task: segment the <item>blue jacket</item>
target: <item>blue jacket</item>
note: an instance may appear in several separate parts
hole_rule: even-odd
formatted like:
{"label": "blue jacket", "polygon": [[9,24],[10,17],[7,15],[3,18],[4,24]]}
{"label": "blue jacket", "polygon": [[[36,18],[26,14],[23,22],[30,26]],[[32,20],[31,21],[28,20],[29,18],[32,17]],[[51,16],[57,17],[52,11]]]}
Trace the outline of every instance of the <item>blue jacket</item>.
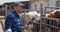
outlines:
{"label": "blue jacket", "polygon": [[7,17],[5,23],[5,30],[10,29],[12,30],[12,32],[18,31],[16,32],[22,32],[22,25],[21,20],[18,14],[14,11],[12,11]]}

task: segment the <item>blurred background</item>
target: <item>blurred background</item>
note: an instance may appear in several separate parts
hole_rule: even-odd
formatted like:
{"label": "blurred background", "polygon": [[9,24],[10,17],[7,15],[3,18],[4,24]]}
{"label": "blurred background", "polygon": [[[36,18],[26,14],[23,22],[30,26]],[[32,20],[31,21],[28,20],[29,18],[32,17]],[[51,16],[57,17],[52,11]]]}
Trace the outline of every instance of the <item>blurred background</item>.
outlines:
{"label": "blurred background", "polygon": [[[8,15],[12,10],[12,3],[16,2],[20,2],[24,4],[26,6],[23,6],[23,11],[20,15],[20,12],[19,15],[21,16],[23,27],[24,25],[28,25],[28,27],[30,28],[25,31],[23,30],[22,32],[60,32],[60,0],[0,0],[0,30],[1,32],[5,32],[4,25],[5,27],[4,23],[5,24],[6,15],[7,17]],[[27,19],[28,19],[28,20],[27,21]]]}

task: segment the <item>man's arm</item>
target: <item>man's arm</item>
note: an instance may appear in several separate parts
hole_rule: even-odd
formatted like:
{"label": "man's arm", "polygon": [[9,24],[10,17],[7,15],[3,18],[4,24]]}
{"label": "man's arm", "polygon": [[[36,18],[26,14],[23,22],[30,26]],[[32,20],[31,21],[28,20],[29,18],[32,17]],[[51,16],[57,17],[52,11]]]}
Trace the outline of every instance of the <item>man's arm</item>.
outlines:
{"label": "man's arm", "polygon": [[5,21],[5,30],[10,29],[11,29],[12,19],[10,16],[8,16]]}
{"label": "man's arm", "polygon": [[16,26],[17,32],[22,32],[22,27],[21,20],[14,18],[15,28]]}

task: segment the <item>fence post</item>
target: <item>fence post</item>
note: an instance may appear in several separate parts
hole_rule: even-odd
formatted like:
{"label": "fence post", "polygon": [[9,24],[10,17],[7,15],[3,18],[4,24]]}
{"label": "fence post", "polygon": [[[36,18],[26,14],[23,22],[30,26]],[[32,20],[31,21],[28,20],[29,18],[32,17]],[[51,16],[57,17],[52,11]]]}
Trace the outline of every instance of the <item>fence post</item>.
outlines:
{"label": "fence post", "polygon": [[41,7],[40,11],[41,9],[41,15],[40,13],[41,17],[40,26],[40,32],[42,32],[42,28],[41,30],[42,26],[42,21],[43,9],[43,5],[42,2],[40,7]]}
{"label": "fence post", "polygon": [[5,5],[6,10],[5,11],[5,19],[7,16],[7,5]]}

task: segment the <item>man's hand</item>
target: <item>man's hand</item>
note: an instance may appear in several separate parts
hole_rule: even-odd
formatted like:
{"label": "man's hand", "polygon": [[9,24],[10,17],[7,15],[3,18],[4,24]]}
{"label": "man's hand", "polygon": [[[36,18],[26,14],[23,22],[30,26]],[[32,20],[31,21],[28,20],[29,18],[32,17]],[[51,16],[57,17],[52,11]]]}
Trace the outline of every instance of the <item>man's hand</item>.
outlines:
{"label": "man's hand", "polygon": [[27,31],[32,29],[32,27],[28,25],[24,25],[26,26],[22,27],[24,31],[24,32],[28,32]]}
{"label": "man's hand", "polygon": [[21,27],[24,29],[28,29],[30,27],[27,25],[23,26],[25,27]]}
{"label": "man's hand", "polygon": [[13,30],[9,29],[4,32],[13,32],[11,31]]}
{"label": "man's hand", "polygon": [[26,24],[23,28],[22,26],[23,31],[26,32],[27,32],[27,31],[29,28],[28,24],[27,26]]}

